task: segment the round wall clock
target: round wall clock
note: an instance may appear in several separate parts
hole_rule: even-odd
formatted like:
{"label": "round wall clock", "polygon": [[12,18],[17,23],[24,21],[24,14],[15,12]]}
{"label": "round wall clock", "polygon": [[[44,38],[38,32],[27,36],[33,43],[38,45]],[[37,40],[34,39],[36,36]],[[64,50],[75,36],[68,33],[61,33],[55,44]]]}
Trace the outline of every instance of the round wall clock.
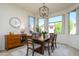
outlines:
{"label": "round wall clock", "polygon": [[19,28],[21,24],[21,22],[19,18],[17,17],[11,17],[9,21],[9,23],[12,27],[17,28]]}

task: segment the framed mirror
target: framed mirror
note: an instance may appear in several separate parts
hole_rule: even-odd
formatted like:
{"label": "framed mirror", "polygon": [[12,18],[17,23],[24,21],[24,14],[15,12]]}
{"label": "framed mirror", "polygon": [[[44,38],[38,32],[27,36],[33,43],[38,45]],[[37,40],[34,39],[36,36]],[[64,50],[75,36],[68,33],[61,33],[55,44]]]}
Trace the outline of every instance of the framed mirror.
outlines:
{"label": "framed mirror", "polygon": [[21,20],[17,17],[11,17],[9,21],[9,24],[14,28],[19,28],[21,24]]}

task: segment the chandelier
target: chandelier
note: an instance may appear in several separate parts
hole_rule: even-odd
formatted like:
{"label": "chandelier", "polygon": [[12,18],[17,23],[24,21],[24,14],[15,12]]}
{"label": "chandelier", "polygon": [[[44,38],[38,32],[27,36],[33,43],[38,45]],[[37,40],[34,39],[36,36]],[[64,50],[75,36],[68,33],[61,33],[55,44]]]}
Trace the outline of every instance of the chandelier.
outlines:
{"label": "chandelier", "polygon": [[48,17],[49,13],[49,8],[45,6],[45,3],[43,3],[43,6],[39,8],[39,15],[42,17]]}

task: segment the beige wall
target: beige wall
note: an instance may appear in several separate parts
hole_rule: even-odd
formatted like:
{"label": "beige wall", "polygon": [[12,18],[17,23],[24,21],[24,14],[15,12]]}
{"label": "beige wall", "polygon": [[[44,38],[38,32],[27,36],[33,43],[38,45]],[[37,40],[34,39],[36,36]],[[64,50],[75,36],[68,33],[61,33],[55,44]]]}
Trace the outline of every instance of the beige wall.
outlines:
{"label": "beige wall", "polygon": [[9,4],[0,4],[0,50],[4,50],[5,48],[5,42],[3,34],[4,35],[10,33],[8,32],[20,33],[20,29],[18,28],[19,29],[14,28],[9,25],[9,21],[11,17],[16,17],[20,18],[20,19],[22,23],[26,28],[27,33],[28,31],[28,16],[31,15],[32,15],[32,14],[25,10],[13,5]]}
{"label": "beige wall", "polygon": [[25,10],[18,7],[14,6],[10,4],[0,4],[0,32],[4,34],[6,34],[11,31],[12,32],[16,33],[20,33],[20,29],[18,28],[14,28],[10,26],[9,21],[11,17],[18,17],[21,21],[21,22],[26,28],[27,33],[28,31],[28,16],[31,15],[32,15],[32,14]]}

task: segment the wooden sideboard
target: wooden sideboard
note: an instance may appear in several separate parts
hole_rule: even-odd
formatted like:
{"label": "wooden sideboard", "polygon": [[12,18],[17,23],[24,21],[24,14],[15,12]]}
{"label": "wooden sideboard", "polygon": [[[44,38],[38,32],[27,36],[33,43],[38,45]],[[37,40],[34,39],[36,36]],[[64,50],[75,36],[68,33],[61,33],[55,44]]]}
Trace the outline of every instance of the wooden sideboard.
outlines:
{"label": "wooden sideboard", "polygon": [[5,49],[8,50],[16,47],[21,46],[23,45],[21,41],[22,36],[25,36],[23,37],[27,39],[30,38],[31,40],[31,36],[26,34],[8,34],[10,35],[5,35]]}
{"label": "wooden sideboard", "polygon": [[20,35],[6,35],[5,38],[5,46],[6,50],[8,50],[15,47],[20,46],[21,46]]}

